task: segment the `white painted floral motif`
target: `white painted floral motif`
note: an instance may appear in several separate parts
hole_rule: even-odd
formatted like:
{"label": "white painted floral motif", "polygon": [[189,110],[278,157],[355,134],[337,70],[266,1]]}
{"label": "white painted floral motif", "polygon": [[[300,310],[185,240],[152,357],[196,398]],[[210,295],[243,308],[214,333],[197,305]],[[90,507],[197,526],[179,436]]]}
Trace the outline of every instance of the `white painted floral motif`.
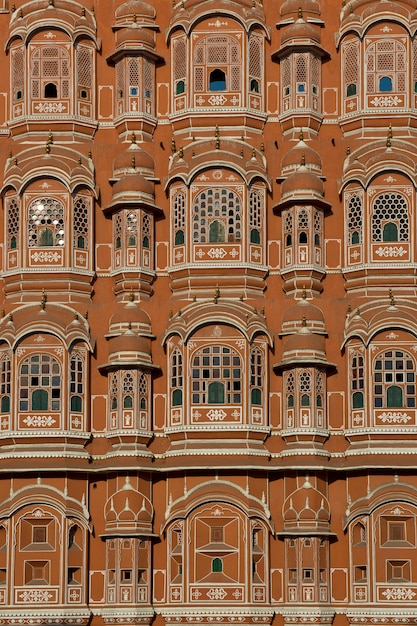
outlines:
{"label": "white painted floral motif", "polygon": [[381,594],[388,600],[412,600],[416,594],[412,589],[408,588],[388,588]]}
{"label": "white painted floral motif", "polygon": [[405,413],[394,412],[388,411],[390,412],[385,412],[378,416],[378,419],[385,424],[404,424],[410,421],[411,417]]}

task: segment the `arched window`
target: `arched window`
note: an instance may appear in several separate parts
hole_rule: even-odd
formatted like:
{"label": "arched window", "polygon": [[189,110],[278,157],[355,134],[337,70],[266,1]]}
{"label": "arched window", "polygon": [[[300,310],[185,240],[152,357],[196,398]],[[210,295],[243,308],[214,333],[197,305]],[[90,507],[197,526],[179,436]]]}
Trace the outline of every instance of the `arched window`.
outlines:
{"label": "arched window", "polygon": [[[34,99],[44,98],[65,100],[70,98],[71,90],[71,58],[66,43],[62,42],[51,45],[44,45],[34,42],[29,44],[30,72],[31,97]],[[39,108],[39,113],[44,114],[43,108]],[[33,107],[33,113],[38,113],[37,109]]]}
{"label": "arched window", "polygon": [[365,64],[366,72],[365,83],[369,94],[384,92],[405,92],[407,87],[407,51],[404,41],[405,37],[398,36],[398,37],[383,38],[370,44],[366,49],[365,58]]}
{"label": "arched window", "polygon": [[389,222],[385,224],[384,223],[382,237],[383,242],[394,242],[398,241],[398,227],[396,223],[392,222]]}
{"label": "arched window", "polygon": [[49,398],[48,391],[41,389],[37,389],[32,392],[31,410],[38,411],[47,411],[49,407]]}
{"label": "arched window", "polygon": [[40,230],[39,235],[39,240],[38,244],[40,247],[45,246],[53,246],[54,242],[54,238],[52,229],[50,228],[45,227]]}
{"label": "arched window", "polygon": [[352,396],[352,403],[353,409],[359,409],[364,408],[364,399],[363,392],[354,392]]}
{"label": "arched window", "polygon": [[262,392],[265,379],[264,372],[264,356],[262,351],[257,346],[251,350],[250,359],[250,376],[251,398],[251,404],[256,405],[262,405]]}
{"label": "arched window", "polygon": [[81,412],[82,410],[82,398],[79,396],[77,396],[76,395],[71,397],[70,410],[76,412]]}
{"label": "arched window", "polygon": [[39,410],[46,411],[58,411],[61,407],[61,369],[57,360],[48,354],[38,354],[27,357],[20,367],[19,386],[19,411]]}
{"label": "arched window", "polygon": [[352,401],[352,407],[355,409],[363,408],[364,404],[364,400],[363,393],[365,381],[364,370],[364,361],[363,356],[359,353],[354,353],[351,360],[351,379]]}
{"label": "arched window", "polygon": [[384,76],[379,79],[379,91],[384,92],[391,92],[393,89],[392,80],[390,77]]}
{"label": "arched window", "polygon": [[172,392],[172,406],[181,406],[183,403],[183,358],[181,352],[177,349],[175,349],[172,355],[171,360],[171,375],[170,380]]}
{"label": "arched window", "polygon": [[192,380],[192,400],[193,404],[203,404],[216,402],[230,404],[240,404],[242,400],[242,371],[241,358],[235,350],[226,346],[212,345],[203,348],[199,350],[192,360],[192,368],[191,372]]}
{"label": "arched window", "polygon": [[310,398],[308,394],[302,394],[301,397],[301,406],[310,406]]}
{"label": "arched window", "polygon": [[209,87],[210,91],[222,91],[226,90],[226,75],[224,71],[220,69],[216,69],[210,72],[209,83]]}
{"label": "arched window", "polygon": [[174,225],[174,245],[183,245],[185,241],[186,208],[186,198],[184,192],[174,192],[175,194],[173,197],[172,202]]}
{"label": "arched window", "polygon": [[134,377],[132,372],[128,371],[124,375],[122,379],[122,401],[124,409],[133,407],[133,401],[135,390]]}
{"label": "arched window", "polygon": [[347,97],[356,95],[357,91],[357,85],[352,83],[347,86],[346,95],[349,96]]}
{"label": "arched window", "polygon": [[[371,226],[372,230],[372,242],[391,241],[409,241],[409,221],[408,204],[406,198],[401,194],[393,192],[386,192],[377,196],[373,202]],[[383,238],[388,236],[388,240]],[[392,240],[390,237],[396,237]]]}
{"label": "arched window", "polygon": [[193,206],[193,239],[194,243],[220,242],[228,241],[241,241],[242,235],[242,202],[240,197],[233,191],[227,188],[213,187],[200,192],[194,199]]}
{"label": "arched window", "polygon": [[[148,376],[144,372],[140,372],[139,375],[138,387],[139,397],[139,406],[141,411],[146,411],[148,404]],[[145,422],[141,426],[145,427]]]}
{"label": "arched window", "polygon": [[44,246],[64,246],[65,242],[64,225],[64,206],[60,201],[52,197],[41,197],[32,201],[28,210],[28,243],[29,247]]}
{"label": "arched window", "polygon": [[264,202],[263,196],[260,190],[256,189],[251,189],[249,195],[249,218],[250,238],[250,242],[254,244],[260,244],[262,239],[261,235],[263,224]]}
{"label": "arched window", "polygon": [[11,380],[11,361],[6,351],[0,353],[0,384],[1,406],[1,412],[6,413],[10,411]]}
{"label": "arched window", "polygon": [[212,560],[212,572],[214,573],[218,573],[223,572],[223,560],[217,557]]}
{"label": "arched window", "polygon": [[306,407],[311,406],[311,376],[309,372],[304,370],[299,373],[298,382],[300,394],[300,405]]}
{"label": "arched window", "polygon": [[181,389],[174,389],[172,393],[172,406],[181,406],[183,402],[183,398],[182,391]]}
{"label": "arched window", "polygon": [[56,98],[58,97],[58,93],[57,86],[55,83],[47,83],[44,88],[44,97],[47,98]]}
{"label": "arched window", "polygon": [[128,409],[133,408],[133,400],[132,396],[128,395],[126,395],[123,400],[123,407],[124,409]]}
{"label": "arched window", "polygon": [[225,242],[225,225],[222,221],[215,220],[210,223],[209,232],[209,242]]}
{"label": "arched window", "polygon": [[193,60],[192,64],[194,76],[194,92],[215,91],[240,91],[241,87],[242,66],[241,57],[241,40],[231,35],[215,34],[217,35],[210,35],[200,38],[194,49]]}
{"label": "arched window", "polygon": [[358,193],[354,192],[351,196],[348,195],[346,204],[347,216],[348,238],[348,243],[351,245],[360,244],[362,239],[363,217],[362,198]]}
{"label": "arched window", "polygon": [[208,404],[223,404],[225,400],[225,388],[223,383],[218,381],[208,383]]}
{"label": "arched window", "polygon": [[374,364],[373,380],[374,386],[374,408],[416,408],[415,362],[411,356],[402,350],[389,350],[376,357]]}
{"label": "arched window", "polygon": [[80,354],[75,353],[70,357],[70,386],[71,410],[77,412],[81,412],[83,405],[83,399],[85,380],[84,362]]}
{"label": "arched window", "polygon": [[386,406],[389,408],[401,408],[403,405],[403,395],[402,388],[396,385],[391,385],[393,386],[388,387],[386,393]]}

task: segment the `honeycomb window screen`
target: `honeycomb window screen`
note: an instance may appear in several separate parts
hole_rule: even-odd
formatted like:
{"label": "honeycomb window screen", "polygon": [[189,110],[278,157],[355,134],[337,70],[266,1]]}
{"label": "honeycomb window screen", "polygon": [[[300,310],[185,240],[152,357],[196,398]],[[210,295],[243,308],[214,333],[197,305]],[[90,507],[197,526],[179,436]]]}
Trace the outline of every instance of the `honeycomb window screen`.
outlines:
{"label": "honeycomb window screen", "polygon": [[193,204],[193,239],[194,243],[201,243],[235,241],[237,242],[241,241],[242,235],[242,203],[240,198],[233,190],[225,188],[215,187],[200,192],[195,198]]}
{"label": "honeycomb window screen", "polygon": [[7,245],[8,249],[15,249],[19,248],[20,222],[20,205],[17,198],[10,198],[6,200],[7,222]]}
{"label": "honeycomb window screen", "polygon": [[59,200],[49,197],[41,197],[32,201],[29,207],[28,214],[28,247],[58,246],[62,247],[65,243],[64,218],[64,206]]}
{"label": "honeycomb window screen", "polygon": [[378,196],[373,202],[371,224],[373,242],[394,241],[401,241],[405,242],[409,241],[409,218],[407,201],[403,195],[393,192],[387,192]]}
{"label": "honeycomb window screen", "polygon": [[74,247],[77,248],[89,249],[89,226],[91,219],[91,199],[88,197],[79,196],[74,200],[73,209],[73,222],[74,226],[73,230],[74,236]]}
{"label": "honeycomb window screen", "polygon": [[347,202],[347,217],[348,239],[349,246],[362,243],[363,229],[363,206],[362,199],[358,194],[354,193],[350,197]]}

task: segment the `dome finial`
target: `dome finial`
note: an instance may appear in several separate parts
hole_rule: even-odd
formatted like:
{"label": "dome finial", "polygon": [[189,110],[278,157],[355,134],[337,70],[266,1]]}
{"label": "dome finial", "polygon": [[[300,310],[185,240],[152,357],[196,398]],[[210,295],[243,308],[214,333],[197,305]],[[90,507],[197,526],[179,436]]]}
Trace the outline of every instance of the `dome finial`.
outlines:
{"label": "dome finial", "polygon": [[47,300],[47,296],[45,292],[45,291],[44,287],[42,290],[41,305],[42,310],[44,310],[46,305]]}

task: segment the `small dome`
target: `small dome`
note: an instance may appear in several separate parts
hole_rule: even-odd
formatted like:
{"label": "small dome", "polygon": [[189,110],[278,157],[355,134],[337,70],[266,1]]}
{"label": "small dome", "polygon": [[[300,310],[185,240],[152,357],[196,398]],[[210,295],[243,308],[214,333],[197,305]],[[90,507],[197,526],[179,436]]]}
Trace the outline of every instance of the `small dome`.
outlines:
{"label": "small dome", "polygon": [[288,334],[296,332],[302,328],[304,323],[311,332],[322,334],[326,333],[325,326],[325,320],[323,312],[316,306],[305,299],[302,299],[296,304],[285,311],[282,320],[282,334]]}
{"label": "small dome", "polygon": [[308,359],[322,361],[326,359],[325,346],[325,341],[324,336],[311,333],[307,327],[303,327],[298,333],[288,336],[285,342],[283,350],[283,360],[290,361]]}
{"label": "small dome", "polygon": [[153,49],[155,48],[155,44],[154,35],[148,30],[135,26],[121,29],[116,35],[116,49],[125,48],[145,47]]}
{"label": "small dome", "polygon": [[142,309],[133,301],[129,301],[125,306],[114,313],[110,321],[110,328],[115,327],[125,327],[130,324],[134,329],[136,325],[148,327],[150,330],[151,324],[150,319],[147,313]]}
{"label": "small dome", "polygon": [[132,142],[128,149],[118,155],[114,160],[113,167],[114,176],[128,173],[132,173],[133,170],[153,176],[154,174],[155,164],[154,160],[147,152],[143,150],[133,141]]}
{"label": "small dome", "polygon": [[150,22],[154,21],[156,14],[155,9],[149,4],[141,0],[129,0],[116,9],[115,16],[117,22],[125,20],[131,22],[134,15],[138,22]]}
{"label": "small dome", "polygon": [[310,13],[320,15],[320,6],[318,0],[287,0],[282,4],[280,12],[281,16],[292,14],[298,15],[300,8],[303,13]]}
{"label": "small dome", "polygon": [[288,323],[295,322],[300,320],[304,317],[308,323],[310,321],[316,321],[321,322],[324,326],[324,315],[320,308],[312,304],[308,301],[306,299],[302,299],[295,305],[289,308],[284,312],[283,317],[283,324]]}
{"label": "small dome", "polygon": [[285,43],[287,43],[292,40],[308,40],[320,44],[321,40],[321,36],[320,29],[318,26],[308,23],[301,19],[284,29],[282,34],[281,41],[281,46]]}
{"label": "small dome", "polygon": [[109,361],[112,362],[116,360],[119,362],[125,361],[128,363],[144,360],[145,361],[150,362],[151,347],[151,342],[150,338],[141,336],[129,329],[124,334],[109,338]]}
{"label": "small dome", "polygon": [[297,171],[292,174],[281,184],[282,200],[291,195],[297,197],[324,197],[324,187],[323,183],[319,177],[311,172],[304,166],[300,166]]}
{"label": "small dome", "polygon": [[140,199],[140,196],[147,196],[153,200],[154,198],[154,183],[144,178],[145,177],[138,173],[127,174],[120,179],[113,187],[113,200],[120,199]]}
{"label": "small dome", "polygon": [[308,145],[301,139],[295,146],[284,155],[281,164],[281,171],[282,175],[288,174],[298,169],[302,163],[307,169],[317,174],[321,174],[322,170],[322,161],[319,153]]}

